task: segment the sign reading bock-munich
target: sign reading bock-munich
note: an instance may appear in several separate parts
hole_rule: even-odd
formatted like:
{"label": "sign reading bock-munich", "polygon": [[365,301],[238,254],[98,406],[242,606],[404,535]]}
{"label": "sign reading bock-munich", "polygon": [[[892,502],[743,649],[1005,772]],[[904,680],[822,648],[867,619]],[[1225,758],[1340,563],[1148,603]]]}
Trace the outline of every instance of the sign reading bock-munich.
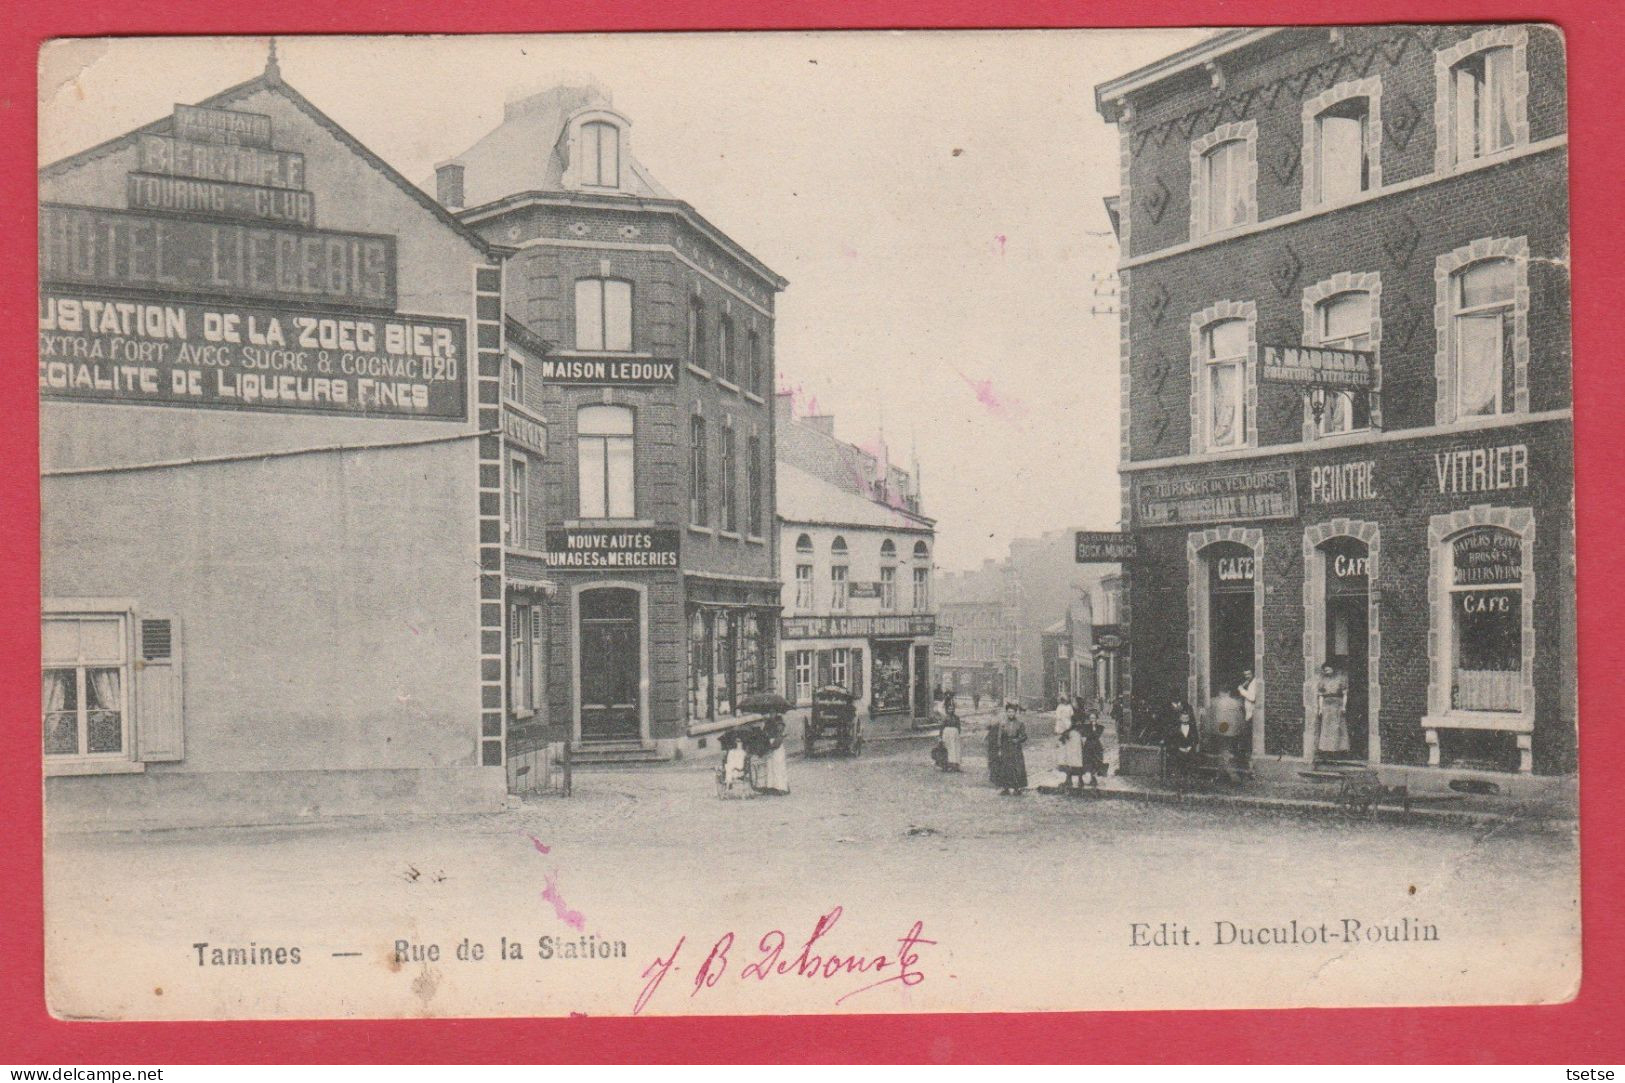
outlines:
{"label": "sign reading bock-munich", "polygon": [[39,328],[39,389],[42,397],[111,403],[253,409],[447,420],[467,419],[466,325],[463,320],[410,315],[307,313],[250,305],[142,301],[47,288],[42,291]]}

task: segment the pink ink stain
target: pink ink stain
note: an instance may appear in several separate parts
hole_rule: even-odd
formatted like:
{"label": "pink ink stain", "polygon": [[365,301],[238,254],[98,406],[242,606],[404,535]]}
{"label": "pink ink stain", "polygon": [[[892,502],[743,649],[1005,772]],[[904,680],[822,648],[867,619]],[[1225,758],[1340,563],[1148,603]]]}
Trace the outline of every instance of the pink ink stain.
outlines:
{"label": "pink ink stain", "polygon": [[570,909],[559,894],[557,886],[557,871],[544,874],[546,885],[541,895],[542,899],[552,905],[556,915],[563,923],[579,932],[584,932],[585,928],[584,915],[579,911]]}
{"label": "pink ink stain", "polygon": [[1020,401],[1013,398],[1003,397],[995,390],[991,379],[974,379],[956,370],[961,379],[972,389],[978,402],[990,413],[997,416],[1013,419],[1024,413],[1024,407]]}
{"label": "pink ink stain", "polygon": [[534,835],[527,835],[538,853],[545,855],[550,854],[551,849]]}
{"label": "pink ink stain", "polygon": [[1001,257],[1005,254],[1007,239],[1006,235],[1001,234],[995,234],[994,239],[998,253]]}

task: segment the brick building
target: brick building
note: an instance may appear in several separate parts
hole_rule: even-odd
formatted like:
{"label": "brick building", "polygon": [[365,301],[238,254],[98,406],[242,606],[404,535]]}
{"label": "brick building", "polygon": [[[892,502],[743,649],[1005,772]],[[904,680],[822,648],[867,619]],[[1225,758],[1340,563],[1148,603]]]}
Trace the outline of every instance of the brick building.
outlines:
{"label": "brick building", "polygon": [[[1107,204],[1122,241],[1122,518],[1140,546],[1120,619],[1129,627],[1133,693],[1142,704],[1182,696],[1199,705],[1248,667],[1260,672],[1264,691],[1250,745],[1255,765],[1292,773],[1317,755],[1378,765],[1550,774],[1573,772],[1576,746],[1573,517],[1564,43],[1554,27],[1522,25],[1235,29],[1096,88],[1097,107],[1121,136],[1121,193]],[[1321,751],[1317,731],[1323,663],[1346,682],[1347,748]]]}
{"label": "brick building", "polygon": [[581,753],[632,759],[669,756],[701,734],[743,722],[739,697],[774,688],[779,588],[774,548],[773,316],[775,296],[786,282],[659,183],[631,152],[631,124],[600,87],[563,86],[508,102],[502,124],[435,171],[436,198],[474,231],[513,250],[505,289],[512,330],[501,387],[506,424],[546,433],[546,447],[522,447],[503,466],[511,491],[502,557],[509,609],[530,635],[508,665],[532,665],[537,689],[526,703],[508,702],[514,752],[565,738]]}
{"label": "brick building", "polygon": [[781,391],[776,398],[778,525],[783,592],[782,653],[785,696],[799,705],[809,705],[815,688],[836,683],[854,694],[858,707],[873,716],[926,717],[935,687],[931,646],[936,630],[934,600],[934,521],[922,515],[917,463],[912,474],[891,464],[883,440],[871,451],[837,439],[831,415],[794,417],[791,393]]}
{"label": "brick building", "polygon": [[484,488],[497,485],[496,413],[487,409],[498,361],[503,251],[465,227],[282,80],[273,55],[263,75],[40,169],[40,340],[44,771],[52,826],[264,823],[388,808],[497,808],[503,794],[501,699],[499,580],[482,556]]}

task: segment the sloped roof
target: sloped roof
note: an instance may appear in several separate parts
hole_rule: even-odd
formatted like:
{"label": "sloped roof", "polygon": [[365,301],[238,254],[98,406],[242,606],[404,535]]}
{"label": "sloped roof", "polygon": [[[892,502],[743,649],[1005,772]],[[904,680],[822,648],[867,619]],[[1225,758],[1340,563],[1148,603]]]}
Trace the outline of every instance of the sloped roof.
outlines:
{"label": "sloped roof", "polygon": [[[562,182],[566,166],[562,145],[569,120],[585,109],[613,110],[609,94],[597,85],[559,86],[506,104],[502,123],[468,148],[440,164],[461,164],[464,168],[463,205],[472,209],[521,192],[562,192],[568,190]],[[649,198],[673,198],[623,144],[621,163],[627,182],[617,194]],[[428,192],[436,190],[432,177],[421,187]]]}
{"label": "sloped roof", "polygon": [[935,521],[863,497],[828,482],[781,459],[776,465],[777,505],[780,519],[792,523],[825,523],[882,529],[931,531]]}
{"label": "sloped roof", "polygon": [[[280,95],[320,126],[328,130],[343,144],[445,225],[482,252],[505,253],[508,249],[491,243],[470,228],[429,196],[283,80],[276,68],[269,66],[262,74],[194,104],[202,107],[224,109],[257,93],[266,92]],[[42,167],[38,171],[41,179],[54,177],[133,145],[144,134],[169,134],[173,126],[172,114]]]}

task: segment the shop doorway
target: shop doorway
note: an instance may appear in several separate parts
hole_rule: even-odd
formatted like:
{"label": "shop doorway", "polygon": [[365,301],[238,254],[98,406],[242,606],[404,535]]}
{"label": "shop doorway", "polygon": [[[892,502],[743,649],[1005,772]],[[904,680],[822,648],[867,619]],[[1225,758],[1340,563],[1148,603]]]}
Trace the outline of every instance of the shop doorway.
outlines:
{"label": "shop doorway", "polygon": [[[1344,721],[1347,729],[1349,748],[1341,757],[1361,761],[1370,758],[1369,609],[1369,553],[1366,543],[1351,537],[1336,537],[1319,546],[1324,585],[1322,641],[1315,672],[1320,673],[1325,665],[1333,666],[1335,680],[1346,682]],[[1338,753],[1322,753],[1323,757],[1337,759]]]}
{"label": "shop doorway", "polygon": [[1214,544],[1203,551],[1208,573],[1207,638],[1205,685],[1201,690],[1206,700],[1223,687],[1233,688],[1241,681],[1244,671],[1255,667],[1254,610],[1256,563],[1252,548],[1238,543],[1224,542]]}
{"label": "shop doorway", "polygon": [[911,644],[907,641],[875,641],[873,647],[873,670],[871,713],[903,712],[909,708],[911,669],[910,658]]}
{"label": "shop doorway", "polygon": [[916,717],[929,717],[932,700],[932,687],[930,679],[930,657],[928,647],[916,646],[912,648],[914,663],[913,696],[913,712]]}
{"label": "shop doorway", "polygon": [[640,598],[637,591],[625,588],[598,588],[581,591],[578,602],[579,624],[581,743],[639,740],[641,736],[640,718],[641,652]]}

